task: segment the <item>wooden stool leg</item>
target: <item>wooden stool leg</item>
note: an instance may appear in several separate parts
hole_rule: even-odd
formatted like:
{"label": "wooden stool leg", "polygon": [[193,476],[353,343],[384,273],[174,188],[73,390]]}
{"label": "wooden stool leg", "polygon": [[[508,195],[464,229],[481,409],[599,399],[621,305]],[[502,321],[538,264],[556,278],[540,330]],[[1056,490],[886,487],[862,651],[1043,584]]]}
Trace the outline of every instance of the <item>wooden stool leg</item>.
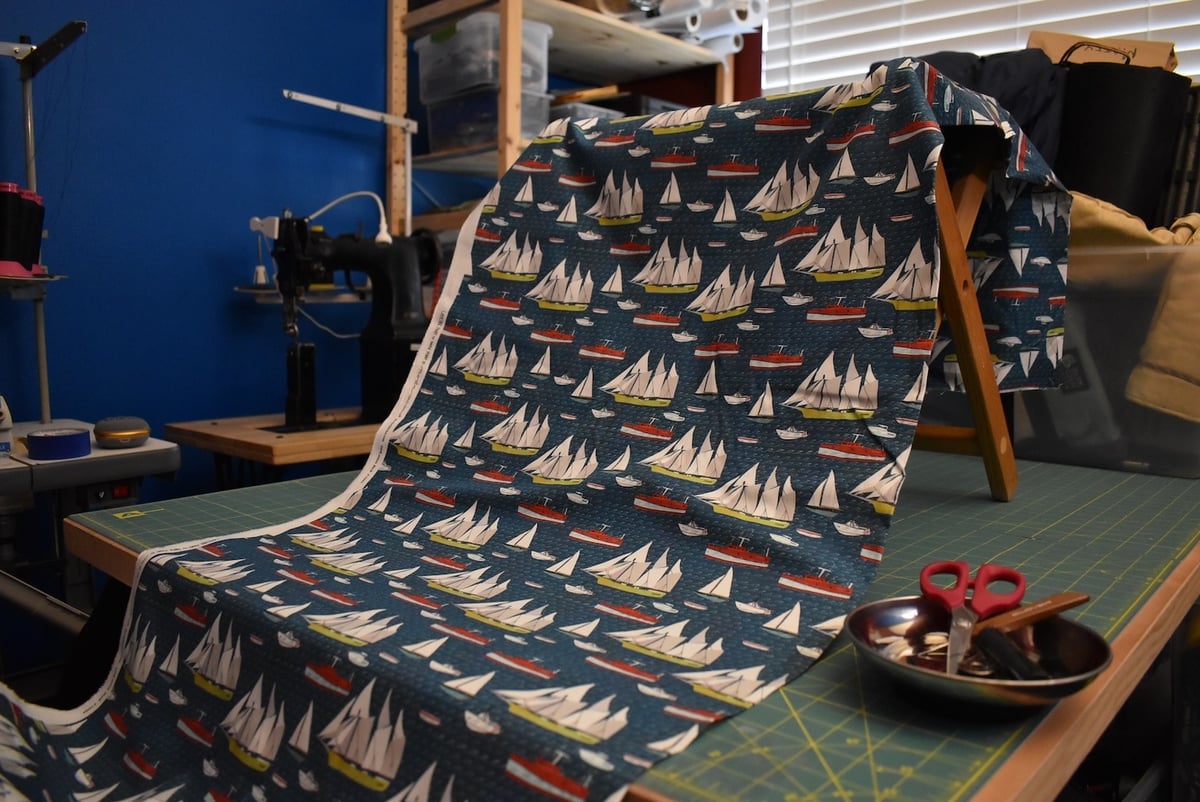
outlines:
{"label": "wooden stool leg", "polygon": [[1018,481],[1018,473],[969,264],[965,252],[965,242],[974,224],[987,184],[988,164],[981,160],[974,170],[957,181],[952,191],[943,167],[939,163],[936,176],[937,212],[940,232],[941,270],[939,306],[951,328],[966,395],[975,423],[975,428],[920,425],[915,442],[918,448],[982,455],[993,499],[1007,501],[1014,497]]}

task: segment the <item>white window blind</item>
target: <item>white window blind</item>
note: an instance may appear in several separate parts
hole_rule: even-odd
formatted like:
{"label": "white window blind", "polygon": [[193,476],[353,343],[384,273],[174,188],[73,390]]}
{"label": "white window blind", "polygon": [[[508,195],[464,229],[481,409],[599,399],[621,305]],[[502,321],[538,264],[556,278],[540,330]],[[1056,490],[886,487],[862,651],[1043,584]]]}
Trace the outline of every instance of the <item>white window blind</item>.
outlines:
{"label": "white window blind", "polygon": [[1174,42],[1179,61],[1176,71],[1200,81],[1200,0],[934,0],[771,0],[763,38],[762,90],[764,94],[822,86],[863,76],[873,62],[899,57],[925,55],[940,51],[958,51],[984,55],[1023,49],[1032,30],[1048,30],[1090,37],[1112,37]]}

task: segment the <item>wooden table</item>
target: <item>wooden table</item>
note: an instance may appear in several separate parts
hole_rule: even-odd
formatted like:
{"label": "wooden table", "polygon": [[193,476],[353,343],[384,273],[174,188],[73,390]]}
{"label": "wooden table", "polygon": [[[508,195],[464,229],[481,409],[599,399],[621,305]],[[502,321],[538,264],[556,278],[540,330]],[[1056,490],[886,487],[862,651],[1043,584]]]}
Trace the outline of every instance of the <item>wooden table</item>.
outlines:
{"label": "wooden table", "polygon": [[[822,800],[826,799],[997,800],[1053,800],[1157,657],[1200,594],[1200,496],[1193,481],[1022,461],[1023,490],[1009,503],[996,503],[974,460],[961,456],[916,452],[910,461],[908,478],[888,542],[887,553],[868,598],[914,594],[920,567],[932,557],[956,556],[972,562],[1001,561],[1026,573],[1029,599],[1068,589],[1087,593],[1092,601],[1067,615],[1101,633],[1113,647],[1113,663],[1091,686],[1042,713],[995,721],[926,709],[903,700],[861,661],[846,637],[839,637],[813,667],[764,702],[705,733],[685,751],[654,766],[629,790],[628,800]],[[159,502],[142,510],[83,513],[66,519],[67,549],[122,580],[131,583],[138,553],[147,548],[231,533],[289,520],[326,502],[348,486],[353,474],[345,473]]]}
{"label": "wooden table", "polygon": [[284,466],[365,456],[369,454],[379,423],[359,424],[360,408],[355,407],[318,411],[316,428],[287,432],[279,431],[285,423],[282,413],[165,424],[163,437],[179,444],[213,452],[218,487],[224,489],[244,485],[256,466],[266,481],[279,481]]}

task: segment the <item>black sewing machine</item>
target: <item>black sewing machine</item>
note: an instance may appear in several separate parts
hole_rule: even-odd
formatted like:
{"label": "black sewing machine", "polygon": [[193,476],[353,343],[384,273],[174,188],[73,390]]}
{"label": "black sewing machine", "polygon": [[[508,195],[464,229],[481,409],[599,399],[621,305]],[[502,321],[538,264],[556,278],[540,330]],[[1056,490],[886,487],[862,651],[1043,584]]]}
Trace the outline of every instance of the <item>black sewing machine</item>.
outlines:
{"label": "black sewing machine", "polygon": [[350,271],[365,271],[371,283],[371,308],[369,318],[360,336],[362,423],[382,422],[388,415],[400,393],[428,324],[422,297],[422,284],[432,282],[441,266],[441,250],[434,234],[424,230],[383,243],[354,234],[330,236],[318,228],[310,227],[308,218],[294,217],[287,210],[277,221],[271,253],[277,269],[276,283],[283,300],[284,331],[293,339],[288,348],[288,389],[284,427],[290,430],[316,427],[314,344],[298,342],[297,309],[312,284],[332,283],[335,273],[346,272],[348,286]]}

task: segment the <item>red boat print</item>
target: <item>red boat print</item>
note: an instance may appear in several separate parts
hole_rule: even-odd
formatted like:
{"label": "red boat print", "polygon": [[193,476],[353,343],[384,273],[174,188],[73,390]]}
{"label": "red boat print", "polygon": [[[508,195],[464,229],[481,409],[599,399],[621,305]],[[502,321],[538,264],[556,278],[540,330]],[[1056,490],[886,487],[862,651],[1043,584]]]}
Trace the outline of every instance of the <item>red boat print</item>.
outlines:
{"label": "red boat print", "polygon": [[260,545],[256,547],[260,550],[275,557],[287,560],[293,559],[294,555],[285,549],[276,546]]}
{"label": "red boat print", "polygon": [[473,401],[470,406],[470,411],[483,414],[492,414],[502,416],[509,414],[511,410],[511,406],[495,399]]}
{"label": "red boat print", "polygon": [[883,449],[866,445],[853,441],[843,441],[836,443],[822,443],[818,449],[818,455],[842,460],[864,462],[881,462],[887,458],[887,452]]}
{"label": "red boat print", "polygon": [[521,304],[520,300],[499,296],[492,297],[485,297],[480,300],[479,305],[482,308],[508,312],[519,311]]}
{"label": "red boat print", "polygon": [[424,596],[413,593],[401,591],[394,591],[390,594],[395,598],[420,607],[431,610],[437,610],[442,608],[442,604]]}
{"label": "red boat print", "polygon": [[442,336],[451,339],[466,340],[470,340],[474,334],[470,329],[454,324],[448,324],[443,328]]}
{"label": "red boat print", "polygon": [[635,140],[635,135],[631,134],[611,134],[595,139],[594,146],[598,148],[606,148],[627,146],[633,144]]}
{"label": "red boat print", "polygon": [[673,430],[661,428],[656,426],[651,422],[644,422],[640,423],[627,423],[622,425],[619,431],[622,434],[641,439],[656,441],[666,441],[671,439],[674,435]]}
{"label": "red boat print", "polygon": [[510,484],[516,479],[515,474],[510,474],[497,470],[480,470],[475,471],[472,478],[477,481],[494,484]]}
{"label": "red boat print", "polygon": [[1065,306],[1066,302],[1066,296],[1062,293],[1057,295],[1052,295],[1048,297],[1048,302],[1051,307],[1060,306]]}
{"label": "red boat print", "polygon": [[585,802],[588,796],[588,787],[566,776],[555,763],[542,759],[531,759],[510,753],[506,767],[506,774],[510,779],[531,790],[564,802]]}
{"label": "red boat print", "polygon": [[931,355],[934,344],[933,338],[925,338],[908,341],[896,341],[893,345],[892,351],[894,356],[901,357],[907,357],[924,358]]}
{"label": "red boat print", "polygon": [[917,120],[911,122],[889,135],[888,141],[889,145],[896,145],[905,142],[914,137],[923,133],[937,131],[941,129],[935,120]]}
{"label": "red boat print", "polygon": [[594,609],[599,612],[640,623],[648,624],[655,624],[659,622],[659,617],[652,614],[646,613],[636,608],[604,602],[594,605]]}
{"label": "red boat print", "polygon": [[414,494],[414,498],[419,502],[430,505],[448,509],[453,508],[455,504],[455,498],[440,490],[436,489],[423,489]]}
{"label": "red boat print", "polygon": [[483,646],[490,644],[490,639],[473,631],[438,622],[430,626],[430,629],[440,633],[474,645]]}
{"label": "red boat print", "polygon": [[200,719],[188,717],[180,717],[176,724],[176,730],[184,737],[205,748],[211,747],[214,741],[214,732],[204,727]]}
{"label": "red boat print", "polygon": [[649,312],[635,314],[632,321],[633,325],[637,326],[663,328],[672,328],[678,326],[681,322],[681,317],[677,315],[673,315],[662,312]]}
{"label": "red boat print", "polygon": [[802,367],[804,359],[803,354],[788,354],[781,351],[774,353],[750,356],[749,366],[752,369],[765,370],[776,370]]}
{"label": "red boat print", "polygon": [[226,552],[217,544],[207,544],[198,548],[198,550],[214,557],[220,558],[225,556]]}
{"label": "red boat print", "polygon": [[752,551],[739,545],[723,545],[709,544],[705,550],[705,557],[718,562],[744,567],[757,568],[766,568],[771,563],[768,555]]}
{"label": "red boat print", "polygon": [[357,605],[359,601],[348,595],[335,591],[322,588],[317,588],[310,591],[310,595],[347,607],[352,607]]}
{"label": "red boat print", "polygon": [[574,334],[555,329],[546,329],[534,330],[529,337],[532,341],[550,345],[565,344],[571,344],[574,340]]}
{"label": "red boat print", "polygon": [[187,604],[176,605],[174,612],[174,617],[184,623],[201,628],[207,625],[207,615],[195,605]]}
{"label": "red boat print", "polygon": [[694,356],[698,358],[713,358],[721,356],[725,356],[736,355],[740,350],[740,344],[736,342],[716,341],[695,348],[694,352]]}
{"label": "red boat print", "polygon": [[127,736],[128,726],[123,715],[113,710],[109,710],[105,715],[103,721],[106,728],[113,734],[118,737],[123,739]]}
{"label": "red boat print", "polygon": [[580,529],[576,528],[571,530],[568,536],[570,540],[596,545],[615,548],[620,547],[623,543],[623,537],[610,534],[602,530],[596,529]]}
{"label": "red boat print", "polygon": [[349,695],[352,689],[351,682],[348,678],[340,674],[332,664],[319,664],[310,662],[306,664],[304,672],[304,679],[311,684],[321,689],[340,697],[345,697]]}
{"label": "red boat print", "polygon": [[638,242],[633,240],[622,243],[615,243],[610,246],[609,254],[615,256],[638,256],[647,254],[652,250],[651,245],[647,242]]}
{"label": "red boat print", "polygon": [[129,751],[124,756],[122,760],[123,764],[134,773],[145,780],[149,780],[153,779],[157,772],[157,766],[149,762],[140,751]]}
{"label": "red boat print", "polygon": [[881,562],[884,550],[883,545],[873,544],[863,544],[860,550],[860,557],[868,562],[877,563]]}
{"label": "red boat print", "polygon": [[310,574],[291,568],[277,570],[277,575],[295,581],[308,585],[316,585],[320,582],[318,578]]}
{"label": "red boat print", "polygon": [[425,555],[420,558],[421,562],[440,568],[459,571],[466,569],[466,564],[458,561],[451,558],[437,555]]}
{"label": "red boat print", "polygon": [[809,310],[806,315],[806,321],[813,323],[830,323],[841,322],[866,318],[866,306],[848,306],[838,303]]}
{"label": "red boat print", "polygon": [[583,188],[595,185],[597,180],[595,176],[587,173],[577,173],[575,174],[562,174],[558,176],[558,183],[564,186],[576,188]]}
{"label": "red boat print", "polygon": [[686,513],[688,504],[683,500],[674,499],[664,494],[636,494],[633,507],[650,512],[678,515]]}
{"label": "red boat print", "polygon": [[776,239],[775,245],[778,246],[797,239],[811,238],[816,236],[819,232],[818,226],[814,225],[798,225],[793,227]]}
{"label": "red boat print", "polygon": [[725,717],[725,714],[673,704],[664,705],[663,711],[669,715],[687,720],[703,723],[713,723],[719,721]]}
{"label": "red boat print", "polygon": [[759,167],[756,163],[750,164],[736,161],[736,156],[727,161],[710,165],[706,172],[708,178],[726,178],[755,177],[759,175]]}
{"label": "red boat print", "polygon": [[846,134],[828,138],[825,143],[827,151],[832,152],[837,152],[845,149],[852,141],[863,136],[874,134],[876,130],[874,124],[869,123],[857,127]]}
{"label": "red boat print", "polygon": [[410,476],[401,477],[399,476],[389,476],[384,481],[384,485],[399,486],[405,487],[408,486],[414,486],[416,483],[414,479]]}
{"label": "red boat print", "polygon": [[818,575],[797,575],[786,573],[781,574],[777,582],[780,587],[807,593],[845,600],[852,598],[852,586],[832,582],[824,576],[826,570],[822,569]]}
{"label": "red boat print", "polygon": [[550,172],[552,168],[552,163],[535,158],[518,160],[512,165],[511,169],[518,172],[535,173],[543,173]]}
{"label": "red boat print", "polygon": [[538,521],[561,524],[565,522],[567,518],[566,513],[557,511],[545,504],[529,503],[523,502],[518,504],[517,513],[523,517]]}
{"label": "red boat print", "polygon": [[495,651],[490,651],[485,654],[486,659],[494,663],[539,679],[552,679],[558,672],[547,668],[535,662],[518,657]]}
{"label": "red boat print", "polygon": [[1000,299],[1021,300],[1037,297],[1039,293],[1039,288],[1034,285],[1025,285],[997,288],[993,289],[993,297]]}
{"label": "red boat print", "polygon": [[585,658],[585,662],[600,668],[644,682],[653,683],[660,679],[661,675],[649,672],[631,664],[618,660],[594,655],[590,655]]}
{"label": "red boat print", "polygon": [[482,225],[476,228],[475,236],[476,240],[480,240],[492,243],[498,243],[502,241],[502,237],[499,232],[496,232],[486,228]]}
{"label": "red boat print", "polygon": [[615,361],[619,361],[624,359],[626,355],[626,351],[606,344],[594,344],[580,347],[578,354],[582,358],[586,358],[601,359]]}
{"label": "red boat print", "polygon": [[676,150],[668,153],[651,157],[651,162],[650,164],[652,169],[673,169],[694,166],[697,162],[697,156],[694,154],[682,154]]}
{"label": "red boat print", "polygon": [[795,131],[808,130],[811,126],[811,119],[794,117],[783,114],[756,121],[754,129],[756,133],[785,133]]}

